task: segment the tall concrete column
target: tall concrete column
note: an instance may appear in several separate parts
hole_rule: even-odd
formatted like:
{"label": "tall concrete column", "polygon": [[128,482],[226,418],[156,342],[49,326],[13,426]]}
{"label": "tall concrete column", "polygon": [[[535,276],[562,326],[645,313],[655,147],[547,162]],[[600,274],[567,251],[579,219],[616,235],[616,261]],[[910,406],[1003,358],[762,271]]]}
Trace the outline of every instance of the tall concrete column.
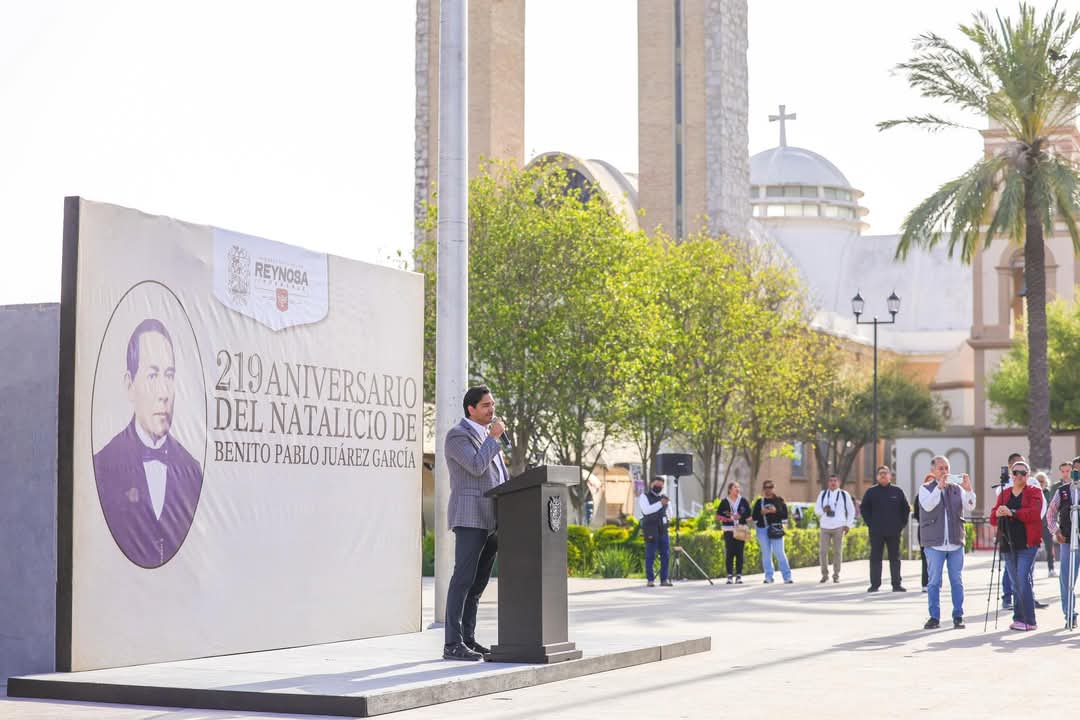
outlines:
{"label": "tall concrete column", "polygon": [[446,510],[450,494],[449,475],[442,443],[448,431],[462,416],[461,401],[466,388],[467,374],[468,304],[468,218],[467,189],[468,175],[467,130],[467,0],[442,0],[440,10],[438,225],[436,364],[435,549],[435,622],[444,622],[446,614],[445,599],[453,567],[454,539],[448,527]]}

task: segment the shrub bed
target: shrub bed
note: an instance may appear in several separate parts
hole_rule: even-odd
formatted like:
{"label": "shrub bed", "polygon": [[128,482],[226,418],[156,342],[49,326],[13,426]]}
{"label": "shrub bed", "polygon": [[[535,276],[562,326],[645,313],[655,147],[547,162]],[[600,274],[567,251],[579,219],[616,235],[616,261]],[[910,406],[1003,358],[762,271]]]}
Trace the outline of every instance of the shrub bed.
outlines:
{"label": "shrub bed", "polygon": [[[585,526],[569,525],[567,529],[568,536],[567,561],[569,574],[573,576],[631,577],[644,575],[644,539],[637,524],[633,523],[626,527],[604,526],[594,532]],[[710,527],[696,530],[683,529],[679,540],[689,554],[714,578],[725,575],[723,531]],[[819,533],[817,528],[790,528],[786,528],[785,549],[791,568],[817,566]],[[847,534],[844,541],[844,561],[869,559],[869,535],[866,526],[857,526]],[[756,574],[762,571],[760,552],[755,533],[751,535],[744,549],[744,575]],[[422,575],[431,576],[434,570],[434,533],[430,530],[424,534],[422,545]],[[975,536],[974,527],[969,523],[965,525],[966,552],[972,552]],[[680,563],[683,575],[691,579],[698,575],[690,563]],[[673,527],[670,531],[671,546],[676,545]]]}

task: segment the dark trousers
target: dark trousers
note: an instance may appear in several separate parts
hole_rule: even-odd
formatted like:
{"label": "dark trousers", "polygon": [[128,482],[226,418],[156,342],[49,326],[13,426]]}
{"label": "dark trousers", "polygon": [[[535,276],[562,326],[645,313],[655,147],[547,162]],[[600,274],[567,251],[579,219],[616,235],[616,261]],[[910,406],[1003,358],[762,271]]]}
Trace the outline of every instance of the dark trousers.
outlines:
{"label": "dark trousers", "polygon": [[928,574],[925,548],[920,547],[921,569],[921,587],[925,589],[928,585]]}
{"label": "dark trousers", "polygon": [[892,535],[880,535],[870,534],[870,585],[875,588],[880,586],[882,577],[882,566],[884,550],[888,548],[891,582],[893,587],[901,586],[901,561],[899,549],[900,534]]}
{"label": "dark trousers", "polygon": [[737,575],[742,575],[743,571],[744,559],[745,541],[734,539],[734,533],[724,532],[726,573],[728,576]]}
{"label": "dark trousers", "polygon": [[446,605],[445,644],[449,646],[467,641],[474,641],[477,611],[480,598],[488,583],[497,552],[497,535],[492,531],[475,528],[455,527],[455,565],[448,589]]}
{"label": "dark trousers", "polygon": [[645,568],[647,580],[653,583],[655,576],[654,564],[658,551],[660,558],[660,578],[662,582],[667,582],[669,574],[669,554],[670,540],[665,527],[654,540],[645,540]]}
{"label": "dark trousers", "polygon": [[1044,522],[1042,529],[1042,537],[1049,571],[1053,573],[1055,560],[1054,557],[1055,548],[1056,544],[1053,539],[1048,528]]}

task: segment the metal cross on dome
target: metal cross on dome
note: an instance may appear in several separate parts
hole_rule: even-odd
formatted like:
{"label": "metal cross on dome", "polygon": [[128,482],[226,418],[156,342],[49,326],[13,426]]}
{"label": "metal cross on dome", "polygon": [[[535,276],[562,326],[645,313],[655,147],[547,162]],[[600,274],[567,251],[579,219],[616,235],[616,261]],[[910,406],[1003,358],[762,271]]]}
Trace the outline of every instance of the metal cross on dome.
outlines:
{"label": "metal cross on dome", "polygon": [[786,120],[792,120],[796,119],[796,113],[786,114],[786,105],[781,104],[779,107],[779,115],[769,115],[769,121],[772,122],[779,121],[780,127],[780,147],[787,147],[786,136]]}

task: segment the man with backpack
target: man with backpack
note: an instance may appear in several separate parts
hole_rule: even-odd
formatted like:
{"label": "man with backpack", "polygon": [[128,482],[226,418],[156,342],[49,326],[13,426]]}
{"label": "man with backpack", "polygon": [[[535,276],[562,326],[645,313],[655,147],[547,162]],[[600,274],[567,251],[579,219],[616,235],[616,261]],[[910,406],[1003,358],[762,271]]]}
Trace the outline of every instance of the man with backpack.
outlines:
{"label": "man with backpack", "polygon": [[829,549],[832,548],[833,571],[833,582],[838,584],[842,562],[844,538],[853,524],[855,517],[854,505],[850,495],[840,488],[839,476],[831,474],[828,479],[828,488],[820,492],[815,505],[819,528],[819,556],[822,575],[820,583],[827,583],[829,576]]}

